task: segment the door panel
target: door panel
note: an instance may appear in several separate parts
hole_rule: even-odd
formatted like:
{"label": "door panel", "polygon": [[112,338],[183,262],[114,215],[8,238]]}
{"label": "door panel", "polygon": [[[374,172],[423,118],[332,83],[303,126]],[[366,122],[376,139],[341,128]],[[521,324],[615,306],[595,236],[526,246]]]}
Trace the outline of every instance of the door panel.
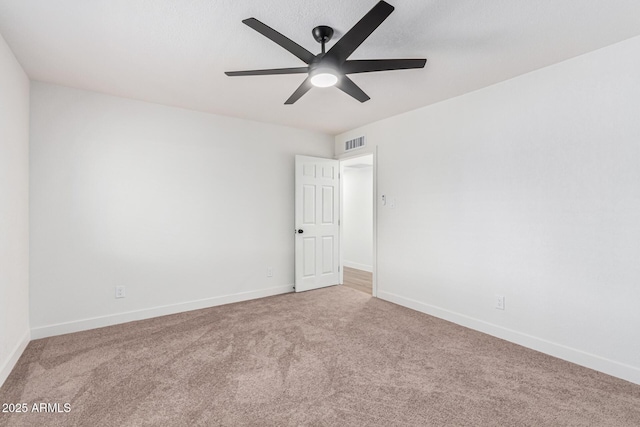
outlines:
{"label": "door panel", "polygon": [[333,236],[324,236],[322,239],[323,258],[322,256],[323,265],[322,274],[329,274],[334,272],[333,258],[334,244],[334,240]]}
{"label": "door panel", "polygon": [[316,237],[303,237],[303,254],[304,260],[303,264],[304,268],[303,275],[305,278],[315,276],[316,272],[315,264],[316,264]]}
{"label": "door panel", "polygon": [[334,187],[323,186],[322,191],[322,225],[332,225],[334,222]]}
{"label": "door panel", "polygon": [[339,213],[338,192],[339,161],[335,160],[303,156],[296,156],[295,207],[295,269],[295,287],[297,292],[338,284],[340,279],[338,270],[339,260],[339,232],[338,217]]}
{"label": "door panel", "polygon": [[304,185],[303,196],[303,219],[302,224],[307,225],[315,225],[315,207],[316,203],[315,190],[315,186],[311,185]]}

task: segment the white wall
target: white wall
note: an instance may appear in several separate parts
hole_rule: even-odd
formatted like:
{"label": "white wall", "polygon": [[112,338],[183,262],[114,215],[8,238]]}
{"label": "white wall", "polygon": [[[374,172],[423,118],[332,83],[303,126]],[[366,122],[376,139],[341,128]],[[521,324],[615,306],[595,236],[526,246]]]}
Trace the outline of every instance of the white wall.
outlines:
{"label": "white wall", "polygon": [[29,79],[0,34],[0,387],[5,380],[29,341],[29,212]]}
{"label": "white wall", "polygon": [[[31,163],[31,314],[32,335],[39,337],[151,316],[291,291],[293,286],[294,154],[333,157],[333,137],[284,127],[212,115],[34,82],[32,86]],[[127,298],[114,299],[114,287],[124,284]],[[273,267],[274,277],[267,278],[267,267]]]}
{"label": "white wall", "polygon": [[343,215],[342,219],[343,245],[343,262],[345,266],[367,271],[372,271],[373,244],[373,167],[359,168],[345,167],[342,177],[343,181]]}
{"label": "white wall", "polygon": [[[378,296],[633,381],[640,384],[640,96],[640,36],[620,43],[442,103],[365,126],[336,137],[336,152],[339,156],[343,140],[366,134],[369,150],[378,147],[378,194],[397,199],[395,209],[378,204]],[[506,296],[506,310],[494,309],[494,295]]]}

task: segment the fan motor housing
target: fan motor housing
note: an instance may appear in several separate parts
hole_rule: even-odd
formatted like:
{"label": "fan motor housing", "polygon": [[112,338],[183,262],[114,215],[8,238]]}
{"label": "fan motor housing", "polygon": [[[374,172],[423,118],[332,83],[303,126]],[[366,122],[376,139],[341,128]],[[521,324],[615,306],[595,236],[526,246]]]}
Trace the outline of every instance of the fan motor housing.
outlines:
{"label": "fan motor housing", "polygon": [[323,44],[331,40],[334,33],[334,29],[328,26],[322,25],[316,27],[312,29],[312,34],[315,40],[319,43]]}

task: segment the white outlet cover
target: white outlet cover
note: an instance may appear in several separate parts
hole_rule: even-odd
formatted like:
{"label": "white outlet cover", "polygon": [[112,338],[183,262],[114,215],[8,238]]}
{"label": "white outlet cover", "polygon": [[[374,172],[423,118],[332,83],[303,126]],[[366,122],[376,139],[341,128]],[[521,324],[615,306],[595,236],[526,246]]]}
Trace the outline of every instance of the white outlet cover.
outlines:
{"label": "white outlet cover", "polygon": [[505,308],[505,297],[501,295],[496,295],[495,304],[495,308],[497,309],[504,310]]}
{"label": "white outlet cover", "polygon": [[116,286],[115,291],[115,298],[124,298],[125,296],[125,287],[123,286]]}

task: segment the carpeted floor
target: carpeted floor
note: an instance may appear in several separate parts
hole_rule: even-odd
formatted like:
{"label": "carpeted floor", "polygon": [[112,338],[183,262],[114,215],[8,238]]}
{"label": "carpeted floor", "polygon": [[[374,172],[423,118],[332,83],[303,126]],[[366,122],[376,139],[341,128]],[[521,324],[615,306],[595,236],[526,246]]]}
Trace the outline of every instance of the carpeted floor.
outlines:
{"label": "carpeted floor", "polygon": [[286,425],[389,426],[640,426],[640,386],[635,385],[369,296],[355,290],[339,286],[298,294],[289,294],[33,341],[0,391],[0,403],[42,403],[70,403],[69,413],[0,413],[0,426],[194,426],[233,425],[282,426]]}

